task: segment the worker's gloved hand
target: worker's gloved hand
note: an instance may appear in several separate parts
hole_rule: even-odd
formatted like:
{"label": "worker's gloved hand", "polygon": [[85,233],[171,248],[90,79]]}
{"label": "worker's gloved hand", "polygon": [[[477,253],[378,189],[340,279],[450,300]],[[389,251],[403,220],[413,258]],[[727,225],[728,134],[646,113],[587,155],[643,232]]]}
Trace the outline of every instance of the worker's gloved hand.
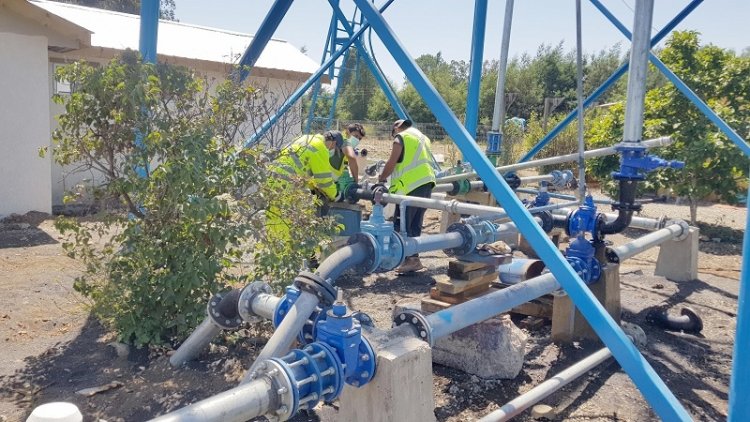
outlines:
{"label": "worker's gloved hand", "polygon": [[357,203],[359,199],[356,193],[358,189],[362,189],[362,185],[358,183],[354,183],[350,185],[349,186],[344,194],[345,198],[347,202],[353,204]]}
{"label": "worker's gloved hand", "polygon": [[339,190],[338,189],[336,195],[334,198],[334,202],[342,202],[346,199],[345,196],[345,191]]}
{"label": "worker's gloved hand", "polygon": [[387,187],[384,183],[378,183],[376,184],[371,186],[371,192],[375,194],[380,193],[388,193],[389,191]]}

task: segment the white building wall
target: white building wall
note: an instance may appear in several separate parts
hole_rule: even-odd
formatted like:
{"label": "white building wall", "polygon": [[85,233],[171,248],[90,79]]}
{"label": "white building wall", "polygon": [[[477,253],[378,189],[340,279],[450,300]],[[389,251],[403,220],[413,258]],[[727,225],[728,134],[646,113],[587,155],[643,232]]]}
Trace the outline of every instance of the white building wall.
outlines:
{"label": "white building wall", "polygon": [[49,86],[45,81],[49,79],[48,68],[47,37],[1,32],[4,28],[0,27],[0,218],[13,213],[25,213],[31,210],[51,212],[51,166],[49,158],[40,158],[37,150],[50,144],[50,122],[49,109],[50,95]]}

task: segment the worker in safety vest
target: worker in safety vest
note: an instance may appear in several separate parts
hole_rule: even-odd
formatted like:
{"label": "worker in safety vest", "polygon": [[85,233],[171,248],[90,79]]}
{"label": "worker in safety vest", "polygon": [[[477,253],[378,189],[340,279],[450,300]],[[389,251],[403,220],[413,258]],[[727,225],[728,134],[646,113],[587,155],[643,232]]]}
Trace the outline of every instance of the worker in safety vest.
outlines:
{"label": "worker in safety vest", "polygon": [[328,131],[323,134],[303,135],[295,140],[281,152],[274,165],[274,170],[281,179],[291,180],[292,176],[303,177],[309,177],[308,187],[317,192],[329,200],[338,200],[334,170],[340,175],[341,171],[340,165],[336,170],[331,166],[331,159],[337,155],[343,156],[342,149],[344,142],[342,134],[337,131]]}
{"label": "worker in safety vest", "polygon": [[[412,126],[412,122],[408,120],[397,120],[393,125],[391,135],[394,140],[390,156],[378,178],[378,183],[385,183],[390,175],[390,182],[389,189],[390,193],[417,197],[430,198],[435,182],[435,172],[432,166],[431,143],[429,138]],[[397,204],[394,216],[394,228],[399,231],[403,223],[408,237],[415,237],[420,236],[425,212],[425,208],[407,207],[405,214],[405,221],[400,221],[400,208]],[[406,258],[404,262],[396,271],[400,273],[408,273],[417,271],[424,268],[417,254]]]}
{"label": "worker in safety vest", "polygon": [[[344,192],[339,193],[334,178],[333,170],[329,161],[336,153],[341,154],[341,148],[344,141],[340,131],[328,131],[323,134],[304,135],[296,139],[288,146],[284,148],[272,166],[272,170],[277,176],[268,182],[283,190],[286,184],[299,182],[303,178],[307,178],[307,187],[324,201],[341,201]],[[278,205],[270,203],[266,215],[266,230],[268,237],[278,242],[293,242],[290,235],[288,224],[282,216]]]}

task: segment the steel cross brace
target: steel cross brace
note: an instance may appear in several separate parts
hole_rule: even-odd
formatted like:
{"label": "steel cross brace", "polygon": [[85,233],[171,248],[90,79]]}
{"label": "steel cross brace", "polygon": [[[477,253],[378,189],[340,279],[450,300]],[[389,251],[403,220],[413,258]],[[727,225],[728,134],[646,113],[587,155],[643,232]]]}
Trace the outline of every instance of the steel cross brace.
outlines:
{"label": "steel cross brace", "polygon": [[479,105],[480,87],[483,65],[483,52],[484,48],[488,5],[488,0],[475,0],[475,10],[474,12],[471,50],[470,69],[468,84],[465,120],[464,125],[471,136],[476,138],[476,132],[478,123]]}
{"label": "steel cross brace", "polygon": [[503,206],[520,231],[543,260],[595,331],[610,350],[660,417],[665,420],[690,420],[690,417],[671,392],[585,285],[535,221],[487,158],[474,143],[472,138],[431,84],[413,59],[407,52],[383,17],[368,0],[354,0],[368,21],[403,71],[464,155],[473,165],[477,173],[487,185],[489,190]]}
{"label": "steel cross brace", "polygon": [[[750,145],[743,139],[704,102],[675,74],[655,55],[649,51],[649,59],[689,100],[731,140],[737,147],[741,149],[746,156],[750,157]],[[632,38],[631,32],[598,0],[590,0],[595,7],[628,39]]]}
{"label": "steel cross brace", "polygon": [[[524,162],[529,160],[534,157],[537,153],[560,133],[579,115],[577,109],[570,113],[518,161]],[[653,37],[650,44],[652,48],[664,38],[683,20],[699,5],[704,1],[702,0],[693,0],[683,9]],[[588,107],[612,85],[626,73],[630,64],[626,61],[604,82],[584,100],[584,108]]]}
{"label": "steel cross brace", "polygon": [[249,74],[251,69],[255,64],[282,20],[288,11],[291,5],[294,0],[276,0],[269,11],[264,20],[245,51],[241,57],[239,63],[239,82],[243,81]]}
{"label": "steel cross brace", "polygon": [[[364,61],[380,86],[399,118],[404,119],[409,119],[407,111],[400,102],[397,95],[368,52],[365,48],[359,36],[355,40],[354,44],[360,56]],[[336,17],[342,25],[350,37],[354,39],[354,31],[335,0],[328,0]]]}
{"label": "steel cross brace", "polygon": [[[258,142],[278,120],[284,114],[301,98],[304,94],[333,64],[340,56],[344,54],[365,31],[370,28],[370,24],[365,22],[346,43],[344,43],[340,49],[334,52],[328,60],[322,64],[320,68],[308,78],[308,80],[304,83],[280,106],[279,110],[266,121],[262,125],[256,132],[245,141],[244,148],[252,146]],[[379,10],[382,14],[395,0],[388,0]]]}

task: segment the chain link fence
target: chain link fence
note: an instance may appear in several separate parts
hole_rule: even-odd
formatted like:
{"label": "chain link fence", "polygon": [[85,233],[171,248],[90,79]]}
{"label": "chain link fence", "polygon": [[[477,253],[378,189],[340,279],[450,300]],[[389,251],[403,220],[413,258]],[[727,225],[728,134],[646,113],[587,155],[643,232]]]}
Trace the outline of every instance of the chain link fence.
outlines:
{"label": "chain link fence", "polygon": [[[329,129],[339,130],[347,137],[346,128],[350,123],[361,123],[365,129],[366,135],[358,147],[368,151],[368,159],[374,161],[387,159],[390,153],[392,141],[391,130],[393,121],[346,120],[334,119],[331,124]],[[437,123],[417,123],[413,125],[432,140],[432,153],[444,168],[454,166],[462,160],[462,154],[442,126]],[[511,125],[506,126],[498,164],[508,164],[516,162],[523,155],[524,132],[522,128]],[[482,151],[486,150],[487,142],[487,134],[492,128],[488,125],[478,125],[476,141]],[[311,133],[323,133],[326,129],[326,120],[315,120],[311,126]]]}

